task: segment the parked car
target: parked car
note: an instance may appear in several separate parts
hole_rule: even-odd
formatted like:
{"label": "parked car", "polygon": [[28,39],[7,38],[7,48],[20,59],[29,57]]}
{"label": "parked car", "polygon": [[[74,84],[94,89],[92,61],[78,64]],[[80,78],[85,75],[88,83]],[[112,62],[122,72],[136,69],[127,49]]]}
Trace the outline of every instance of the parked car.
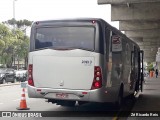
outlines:
{"label": "parked car", "polygon": [[16,80],[22,82],[26,81],[27,77],[27,70],[16,70],[15,72]]}
{"label": "parked car", "polygon": [[16,81],[16,79],[14,69],[10,68],[0,68],[0,84],[5,84],[3,83],[10,82],[15,83]]}

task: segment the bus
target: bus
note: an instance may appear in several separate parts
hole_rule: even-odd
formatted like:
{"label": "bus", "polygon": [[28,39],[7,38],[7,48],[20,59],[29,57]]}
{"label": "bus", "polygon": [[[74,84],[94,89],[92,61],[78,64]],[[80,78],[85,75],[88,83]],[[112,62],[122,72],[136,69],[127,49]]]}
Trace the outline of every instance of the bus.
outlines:
{"label": "bus", "polygon": [[116,103],[118,107],[122,104],[123,98],[129,95],[134,95],[135,92],[142,90],[143,82],[143,53],[138,45],[127,37],[117,29],[112,26],[102,19],[96,18],[87,18],[85,19],[72,19],[60,20],[40,21],[34,22],[31,28],[30,42],[30,46],[28,64],[28,96],[31,98],[42,98],[47,99],[46,101],[58,104],[64,106],[73,106],[78,103],[80,105],[87,102],[95,102],[102,103],[111,102]]}

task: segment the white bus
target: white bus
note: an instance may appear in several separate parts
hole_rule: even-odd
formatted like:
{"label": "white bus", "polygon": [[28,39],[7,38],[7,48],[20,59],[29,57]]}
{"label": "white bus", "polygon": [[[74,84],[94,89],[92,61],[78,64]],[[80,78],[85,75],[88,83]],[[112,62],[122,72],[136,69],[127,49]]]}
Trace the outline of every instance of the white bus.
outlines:
{"label": "white bus", "polygon": [[62,20],[42,21],[34,22],[31,29],[30,44],[29,59],[28,64],[28,94],[30,98],[43,98],[48,100],[48,102],[56,103],[63,106],[68,105],[72,106],[76,103],[81,104],[85,102],[98,102],[102,103],[109,102],[114,102],[118,104],[116,105],[121,105],[124,97],[129,95],[133,95],[135,91],[139,91],[142,87],[143,75],[142,77],[141,63],[143,63],[143,56],[141,53],[139,46],[128,38],[118,30],[110,25],[102,19],[94,18],[95,19],[89,19]]}

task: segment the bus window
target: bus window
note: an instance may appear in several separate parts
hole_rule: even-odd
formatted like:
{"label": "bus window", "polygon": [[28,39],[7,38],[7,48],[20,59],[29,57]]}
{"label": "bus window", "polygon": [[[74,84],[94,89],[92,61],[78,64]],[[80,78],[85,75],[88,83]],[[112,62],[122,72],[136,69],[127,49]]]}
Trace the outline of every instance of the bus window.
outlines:
{"label": "bus window", "polygon": [[48,27],[38,28],[36,29],[35,44],[35,49],[39,49],[48,47],[52,47],[53,49],[60,48],[76,48],[89,50],[93,51],[94,50],[95,34],[95,29],[94,27],[90,27],[86,26],[88,27]]}

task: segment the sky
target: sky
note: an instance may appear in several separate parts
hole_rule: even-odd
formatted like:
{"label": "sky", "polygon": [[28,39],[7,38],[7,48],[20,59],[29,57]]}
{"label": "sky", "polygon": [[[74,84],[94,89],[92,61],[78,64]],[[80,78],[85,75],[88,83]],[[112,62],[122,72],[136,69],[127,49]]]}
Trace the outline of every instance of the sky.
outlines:
{"label": "sky", "polygon": [[118,28],[119,25],[118,22],[111,22],[111,9],[110,5],[99,5],[97,4],[97,0],[0,0],[0,22],[5,21],[6,21],[13,18],[13,1],[15,1],[15,19],[18,20],[26,19],[31,21],[48,20],[60,19],[73,18],[90,18],[88,17],[95,18],[101,18],[103,19],[112,25]]}

